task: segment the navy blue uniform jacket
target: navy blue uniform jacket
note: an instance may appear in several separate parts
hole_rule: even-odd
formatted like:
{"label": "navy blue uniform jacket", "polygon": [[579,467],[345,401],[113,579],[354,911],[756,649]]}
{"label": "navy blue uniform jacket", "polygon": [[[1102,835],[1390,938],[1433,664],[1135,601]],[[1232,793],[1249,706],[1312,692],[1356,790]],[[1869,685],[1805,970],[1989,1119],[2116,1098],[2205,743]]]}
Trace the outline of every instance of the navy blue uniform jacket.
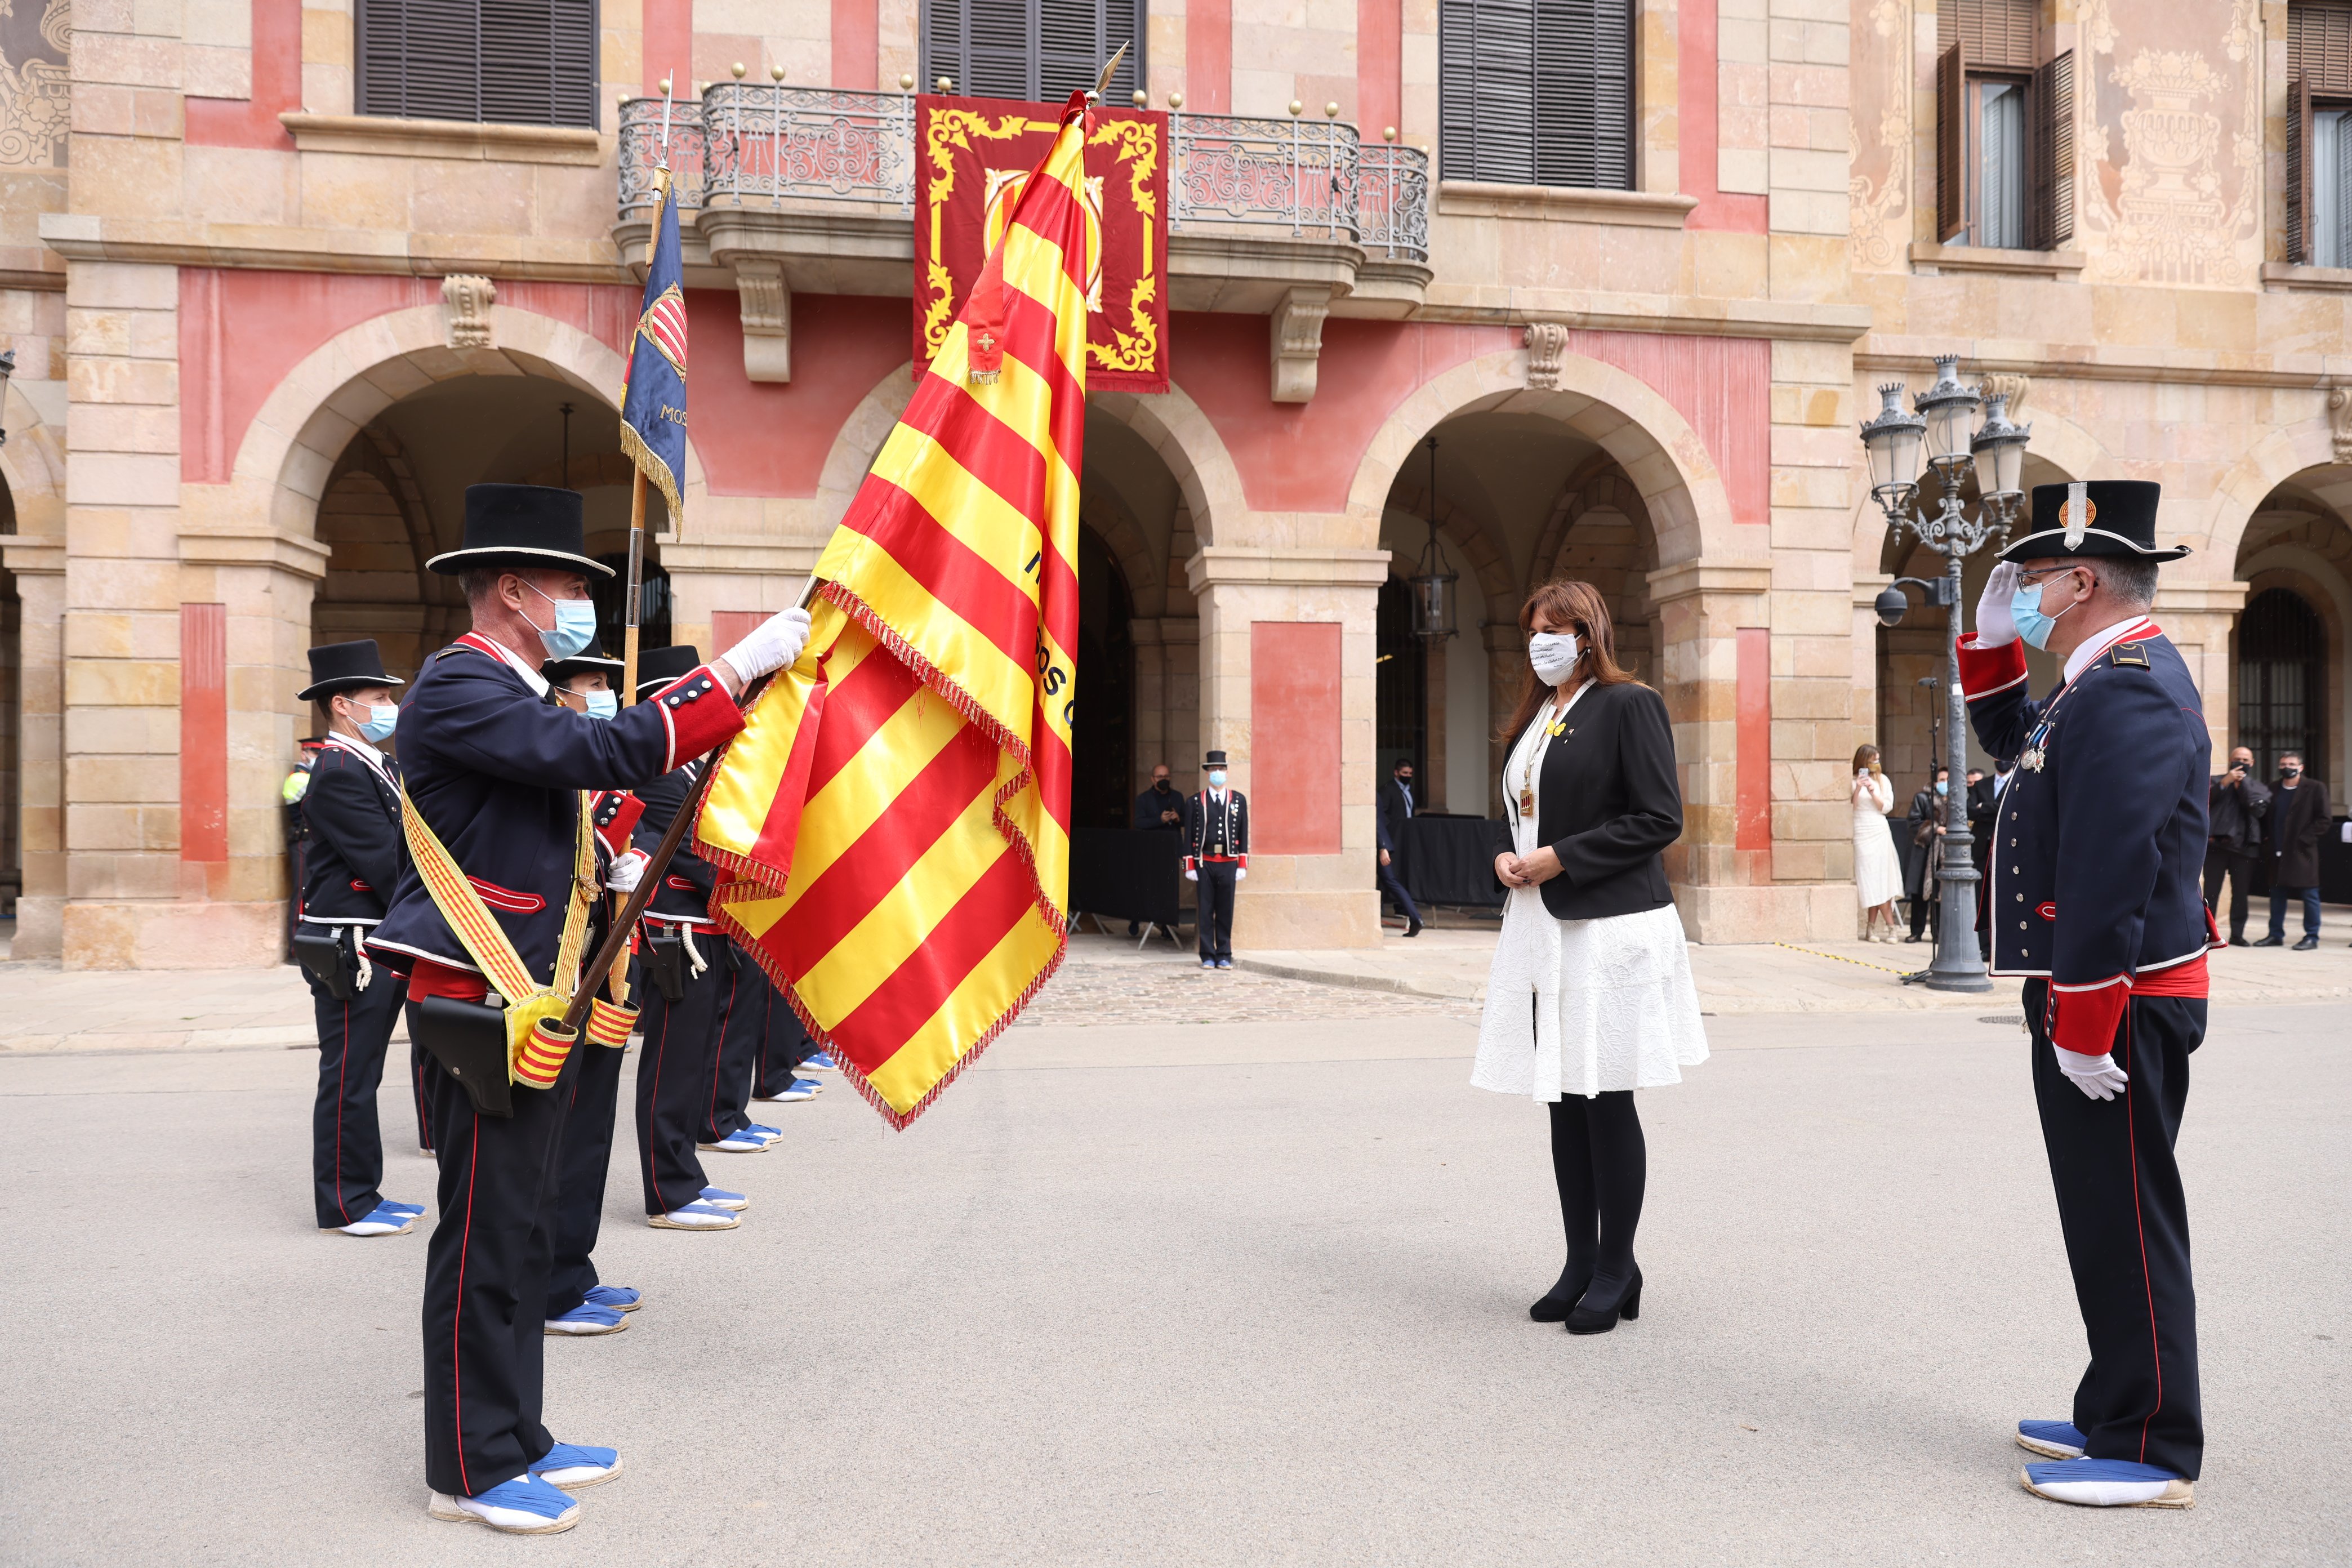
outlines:
{"label": "navy blue uniform jacket", "polygon": [[[709,925],[712,921],[708,904],[717,883],[717,869],[692,850],[690,838],[680,845],[646,910],[646,917],[664,924]],[[700,786],[707,764],[692,760],[636,793],[644,805],[635,826],[635,847],[651,855],[680,809],[686,808]]]}
{"label": "navy blue uniform jacket", "polygon": [[[581,791],[631,789],[709,750],[742,729],[742,717],[707,666],[608,721],[573,712],[532,689],[517,668],[471,632],[428,661],[402,714],[401,735],[406,787],[420,813],[480,894],[534,977],[551,976],[572,877]],[[466,970],[476,968],[411,865],[368,946],[394,968],[406,971],[418,957]]]}
{"label": "navy blue uniform jacket", "polygon": [[[2048,1035],[2060,1047],[2092,1055],[2106,1053],[2135,982],[2201,958],[2213,937],[2200,883],[2207,844],[2209,737],[2199,695],[2180,654],[2152,623],[2142,619],[2089,662],[2075,679],[2045,700],[2031,699],[2021,644],[1980,649],[1969,637],[1960,642],[1960,668],[1972,726],[1986,752],[2021,760],[1999,805],[1988,868],[1987,905],[1995,976],[2042,976],[2052,983]],[[2029,748],[2039,748],[2042,765],[2030,767]]]}
{"label": "navy blue uniform jacket", "polygon": [[385,760],[383,775],[353,750],[367,743],[336,737],[319,749],[300,808],[310,833],[303,852],[303,878],[299,908],[301,919],[316,924],[368,927],[379,923],[407,860],[400,817],[396,766]]}

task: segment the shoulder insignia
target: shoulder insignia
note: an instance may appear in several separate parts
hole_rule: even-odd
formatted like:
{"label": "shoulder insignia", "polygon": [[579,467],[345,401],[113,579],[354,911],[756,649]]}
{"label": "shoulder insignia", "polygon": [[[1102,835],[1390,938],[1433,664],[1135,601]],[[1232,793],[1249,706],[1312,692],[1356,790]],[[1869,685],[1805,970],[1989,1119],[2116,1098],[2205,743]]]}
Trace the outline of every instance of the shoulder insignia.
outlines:
{"label": "shoulder insignia", "polygon": [[2137,642],[2125,642],[2116,644],[2112,650],[2112,662],[2117,666],[2132,666],[2145,668],[2150,666],[2145,646]]}

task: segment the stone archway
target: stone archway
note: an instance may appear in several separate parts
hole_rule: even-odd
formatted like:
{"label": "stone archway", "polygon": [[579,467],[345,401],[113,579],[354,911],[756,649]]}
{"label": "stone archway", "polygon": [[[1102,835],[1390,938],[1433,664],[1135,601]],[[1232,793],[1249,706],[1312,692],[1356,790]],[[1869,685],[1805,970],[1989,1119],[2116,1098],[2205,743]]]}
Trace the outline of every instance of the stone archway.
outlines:
{"label": "stone archway", "polygon": [[20,879],[16,901],[16,931],[11,952],[15,958],[57,958],[62,953],[62,921],[67,886],[64,833],[64,726],[65,451],[63,428],[47,424],[20,384],[9,384],[0,418],[8,438],[0,447],[0,483],[5,483],[14,529],[0,536],[0,561],[16,584],[15,701],[9,745],[13,753],[15,862]]}

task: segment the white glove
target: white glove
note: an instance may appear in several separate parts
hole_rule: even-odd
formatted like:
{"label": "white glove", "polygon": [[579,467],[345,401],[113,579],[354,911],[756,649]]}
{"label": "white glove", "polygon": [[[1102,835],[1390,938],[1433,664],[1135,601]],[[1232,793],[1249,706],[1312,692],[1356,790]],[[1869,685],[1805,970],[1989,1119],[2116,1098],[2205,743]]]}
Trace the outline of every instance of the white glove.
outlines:
{"label": "white glove", "polygon": [[649,858],[646,852],[632,847],[614,858],[608,868],[605,884],[607,890],[625,895],[634,892],[637,888]]}
{"label": "white glove", "polygon": [[2010,605],[2021,574],[2016,563],[1997,563],[1990,574],[1977,606],[1975,620],[1977,645],[1981,647],[1996,647],[2015,641],[2018,636]]}
{"label": "white glove", "polygon": [[794,662],[810,636],[811,617],[807,610],[796,607],[777,613],[721,656],[744,683],[749,683]]}
{"label": "white glove", "polygon": [[2128,1076],[2115,1064],[2111,1052],[2092,1057],[2053,1046],[2058,1064],[2063,1073],[2089,1098],[2108,1101],[2128,1088]]}
{"label": "white glove", "polygon": [[1235,876],[1235,881],[1245,880],[1247,874],[1245,868],[1236,868]]}
{"label": "white glove", "polygon": [[1197,882],[1198,877],[1197,869],[1188,868],[1183,873],[1184,880]]}

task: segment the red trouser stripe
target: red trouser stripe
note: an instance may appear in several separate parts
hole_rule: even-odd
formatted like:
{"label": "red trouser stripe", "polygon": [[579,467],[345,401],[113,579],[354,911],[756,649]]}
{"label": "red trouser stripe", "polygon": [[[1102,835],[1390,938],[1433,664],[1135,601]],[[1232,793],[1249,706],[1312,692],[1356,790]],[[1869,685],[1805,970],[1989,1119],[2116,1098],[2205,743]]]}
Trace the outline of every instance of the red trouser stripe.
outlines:
{"label": "red trouser stripe", "polygon": [[[2152,1360],[2156,1370],[2156,1403],[2143,1422],[2139,1460],[2145,1464],[2147,1431],[2163,1401],[2161,1352],[2152,1287],[2146,1252],[2145,1229],[2141,1210],[2139,1173],[2137,1156],[2137,1119],[2127,1085],[2125,1099],[2125,1110],[2127,1121],[2127,1146],[2130,1157],[2136,1226],[2150,1322]],[[2132,1013],[2126,1004],[2124,1029],[2125,1068],[2127,1078],[2131,1070],[2133,1049]]]}
{"label": "red trouser stripe", "polygon": [[347,1224],[351,1223],[341,1179],[342,1170],[341,1163],[347,1073],[349,1055],[349,1003],[344,1003],[341,1056],[339,1065],[336,1118],[336,1147],[334,1169],[334,1179],[337,1191],[339,1210]]}
{"label": "red trouser stripe", "polygon": [[462,1419],[461,1331],[466,1267],[474,1205],[474,1180],[478,1160],[478,1137],[479,1113],[475,1114],[469,1149],[466,1221],[461,1236],[460,1268],[453,1316],[453,1417],[462,1486],[469,1497],[473,1494],[466,1467]]}

